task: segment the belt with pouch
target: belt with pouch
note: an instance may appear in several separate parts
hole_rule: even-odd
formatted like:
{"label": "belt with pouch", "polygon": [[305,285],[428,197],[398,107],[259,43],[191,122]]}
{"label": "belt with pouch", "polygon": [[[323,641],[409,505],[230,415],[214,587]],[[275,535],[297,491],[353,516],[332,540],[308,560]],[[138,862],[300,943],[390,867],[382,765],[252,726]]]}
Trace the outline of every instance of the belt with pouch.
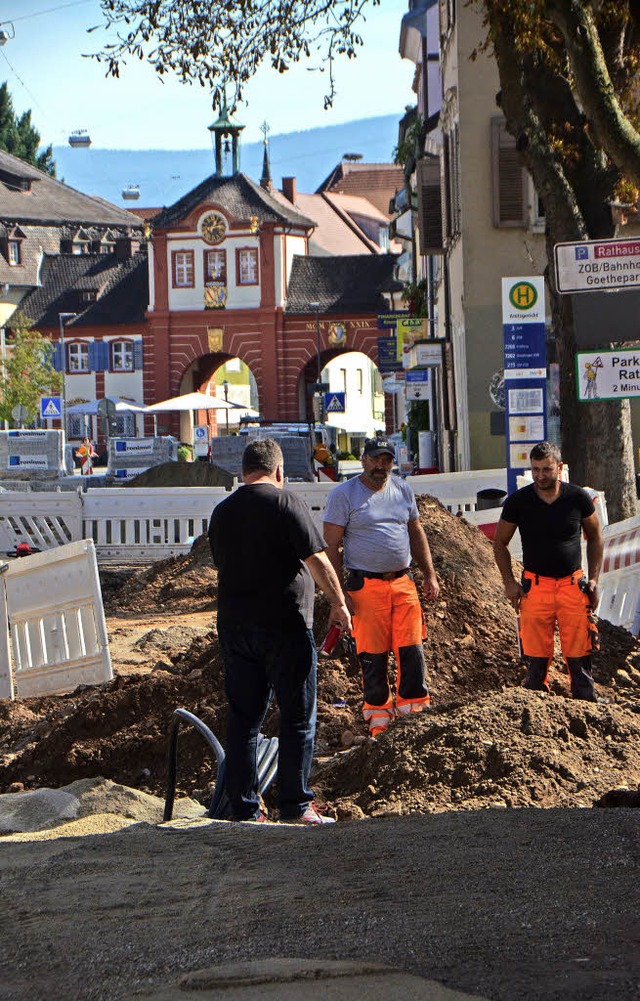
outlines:
{"label": "belt with pouch", "polygon": [[359,571],[350,571],[351,573],[360,574],[365,578],[378,579],[389,581],[402,577],[410,572],[409,568],[405,568],[397,571],[377,572]]}

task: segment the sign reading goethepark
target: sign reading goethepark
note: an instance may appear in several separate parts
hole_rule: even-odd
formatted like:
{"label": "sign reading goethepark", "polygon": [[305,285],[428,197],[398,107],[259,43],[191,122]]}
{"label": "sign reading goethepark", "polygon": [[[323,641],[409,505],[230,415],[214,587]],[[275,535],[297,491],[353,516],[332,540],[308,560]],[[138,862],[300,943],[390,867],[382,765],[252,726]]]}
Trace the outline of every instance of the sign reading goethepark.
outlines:
{"label": "sign reading goethepark", "polygon": [[558,290],[562,294],[606,290],[625,289],[640,286],[640,237],[629,239],[593,240],[573,243],[560,243],[555,246],[556,281]]}
{"label": "sign reading goethepark", "polygon": [[588,401],[627,398],[640,396],[640,348],[635,349],[607,350],[592,352],[576,353],[576,375],[578,400]]}

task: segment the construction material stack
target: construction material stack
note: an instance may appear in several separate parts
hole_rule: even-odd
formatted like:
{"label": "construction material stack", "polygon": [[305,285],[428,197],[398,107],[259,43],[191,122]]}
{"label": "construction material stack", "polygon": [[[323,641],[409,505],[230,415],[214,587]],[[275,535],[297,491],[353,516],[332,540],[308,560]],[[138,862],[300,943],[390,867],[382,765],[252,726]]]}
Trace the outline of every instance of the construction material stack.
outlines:
{"label": "construction material stack", "polygon": [[109,438],[108,449],[107,482],[111,481],[114,485],[138,475],[150,467],[172,461],[177,461],[177,453],[179,442],[171,436],[162,437],[134,438]]}
{"label": "construction material stack", "polygon": [[60,476],[64,476],[64,452],[65,444],[63,430],[57,429],[21,430],[0,431],[0,486],[5,489],[26,491],[55,489]]}

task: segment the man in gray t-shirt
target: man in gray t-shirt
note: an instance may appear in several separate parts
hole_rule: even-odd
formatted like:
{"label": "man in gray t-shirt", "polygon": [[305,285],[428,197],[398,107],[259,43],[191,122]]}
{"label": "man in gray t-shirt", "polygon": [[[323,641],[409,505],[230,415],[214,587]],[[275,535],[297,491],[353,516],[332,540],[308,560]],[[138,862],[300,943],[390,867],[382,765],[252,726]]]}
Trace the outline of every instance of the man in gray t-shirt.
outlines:
{"label": "man in gray t-shirt", "polygon": [[[340,484],[331,491],[324,515],[324,533],[329,557],[341,580],[346,569],[346,603],[351,613],[356,647],[363,674],[364,700],[363,714],[373,737],[387,728],[394,715],[421,711],[430,703],[422,642],[426,634],[420,601],[409,568],[412,557],[424,575],[424,598],[435,599],[440,591],[425,533],[420,522],[414,494],[406,482],[391,473],[395,452],[394,446],[385,438],[366,440],[362,458],[363,471],[359,476]],[[397,671],[395,706],[388,679],[387,667],[389,650],[394,652]]]}

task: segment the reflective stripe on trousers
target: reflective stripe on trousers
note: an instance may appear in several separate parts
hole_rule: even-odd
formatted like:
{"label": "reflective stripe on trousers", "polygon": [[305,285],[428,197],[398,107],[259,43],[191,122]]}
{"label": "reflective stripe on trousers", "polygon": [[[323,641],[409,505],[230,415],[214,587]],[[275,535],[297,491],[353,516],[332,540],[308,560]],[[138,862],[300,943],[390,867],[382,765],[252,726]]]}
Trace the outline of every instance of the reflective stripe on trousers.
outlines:
{"label": "reflective stripe on trousers", "polygon": [[[388,651],[393,650],[397,667],[397,686],[396,705],[399,711],[408,711],[400,708],[407,705],[416,711],[430,701],[426,679],[426,668],[422,643],[426,633],[421,606],[414,582],[409,575],[389,581],[365,577],[362,588],[348,592],[354,604],[353,633],[363,674],[364,704],[363,712],[371,727],[385,725],[393,718],[394,710],[387,673]],[[372,723],[371,710],[386,715],[387,722]]]}
{"label": "reflective stripe on trousers", "polygon": [[573,574],[560,579],[538,576],[526,570],[523,574],[523,584],[528,589],[520,604],[520,635],[524,657],[528,670],[525,687],[543,690],[547,689],[547,674],[554,652],[554,629],[557,620],[563,657],[571,675],[573,697],[595,700],[595,695],[591,673],[591,653],[598,648],[597,630],[588,597],[578,588],[578,581],[585,575],[579,570]]}

